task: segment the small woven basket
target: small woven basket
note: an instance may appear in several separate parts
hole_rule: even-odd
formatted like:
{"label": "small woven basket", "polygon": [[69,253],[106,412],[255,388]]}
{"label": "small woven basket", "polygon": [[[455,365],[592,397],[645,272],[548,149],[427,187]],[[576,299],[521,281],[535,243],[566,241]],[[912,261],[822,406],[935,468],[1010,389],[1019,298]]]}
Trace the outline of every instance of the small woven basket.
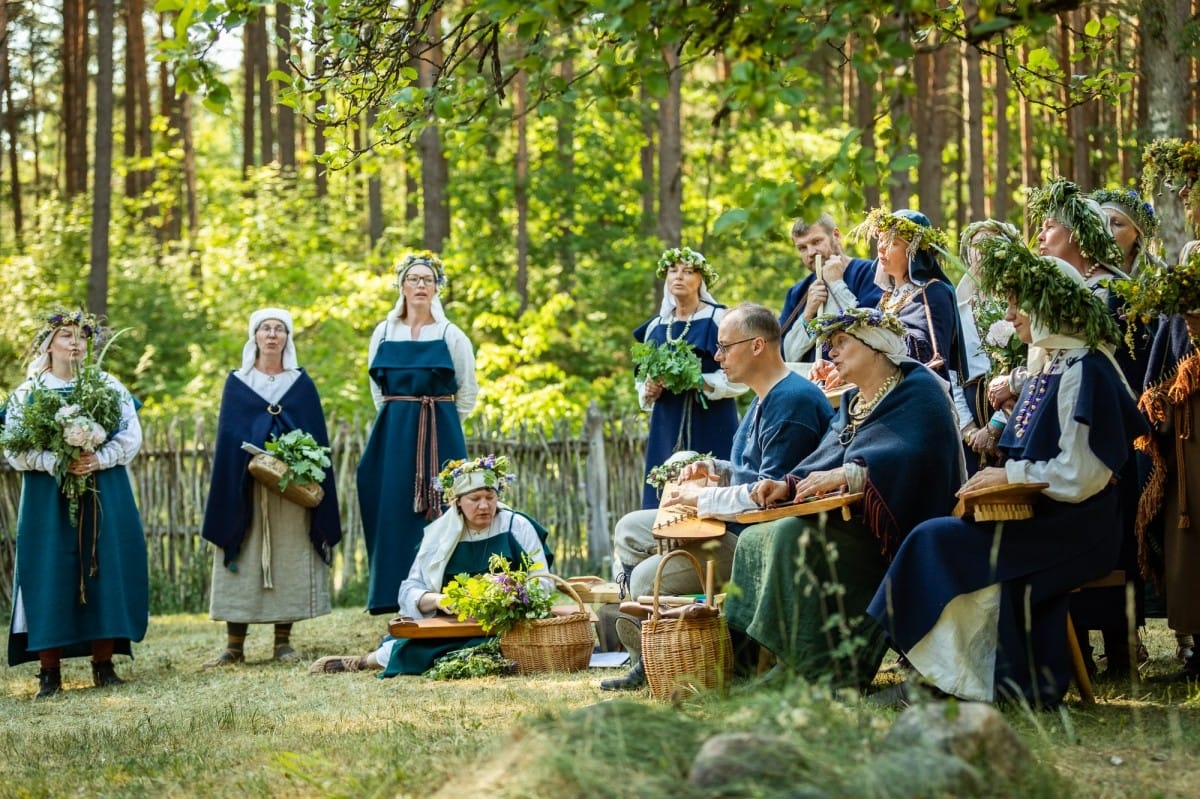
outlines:
{"label": "small woven basket", "polygon": [[518,673],[525,674],[580,671],[588,667],[594,647],[594,628],[587,608],[571,585],[557,576],[551,575],[557,587],[577,602],[580,610],[568,615],[522,622],[499,637],[502,656],[516,662]]}
{"label": "small woven basket", "polygon": [[272,492],[306,508],[317,508],[324,496],[323,488],[317,483],[300,484],[294,481],[289,482],[286,489],[280,490],[279,483],[289,469],[284,461],[269,454],[261,453],[253,456],[248,465],[248,470],[253,478]]}
{"label": "small woven basket", "polygon": [[671,557],[684,556],[690,559],[702,584],[709,585],[696,557],[685,549],[674,549],[662,557],[655,575],[652,615],[641,624],[642,661],[651,693],[655,698],[668,699],[681,690],[695,692],[702,689],[724,689],[730,682],[733,670],[732,642],[723,617],[714,604],[710,589],[699,612],[675,618],[662,618],[659,602],[663,567]]}

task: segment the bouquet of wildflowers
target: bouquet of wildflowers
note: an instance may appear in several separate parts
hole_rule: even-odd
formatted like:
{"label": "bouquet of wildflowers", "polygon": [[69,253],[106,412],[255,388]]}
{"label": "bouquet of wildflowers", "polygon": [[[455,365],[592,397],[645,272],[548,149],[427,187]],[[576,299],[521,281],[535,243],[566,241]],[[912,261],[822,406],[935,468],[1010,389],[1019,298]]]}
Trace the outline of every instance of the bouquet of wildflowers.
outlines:
{"label": "bouquet of wildflowers", "polygon": [[489,560],[489,572],[481,575],[458,574],[446,587],[443,606],[455,613],[461,622],[472,618],[490,635],[503,635],[521,622],[547,618],[551,615],[552,592],[543,582],[529,573],[530,561],[527,554],[523,554],[521,568],[516,570],[503,555],[493,554]]}
{"label": "bouquet of wildflowers", "polygon": [[86,356],[71,386],[63,390],[46,387],[35,378],[19,412],[9,411],[9,422],[0,438],[0,447],[12,452],[48,451],[56,455],[55,476],[61,492],[67,499],[71,523],[77,523],[80,500],[87,494],[96,492],[95,473],[72,474],[67,471],[70,464],[85,454],[95,452],[119,429],[121,417],[121,397],[102,372],[100,364],[111,338],[99,355],[94,354],[94,334],[99,330],[91,314],[76,314],[82,334],[87,336]]}
{"label": "bouquet of wildflowers", "polygon": [[972,310],[981,338],[981,348],[990,360],[988,379],[1000,374],[1006,374],[1014,368],[1027,362],[1028,347],[1016,333],[1014,326],[1004,318],[1006,311],[1005,305],[995,300],[978,297],[973,302]]}

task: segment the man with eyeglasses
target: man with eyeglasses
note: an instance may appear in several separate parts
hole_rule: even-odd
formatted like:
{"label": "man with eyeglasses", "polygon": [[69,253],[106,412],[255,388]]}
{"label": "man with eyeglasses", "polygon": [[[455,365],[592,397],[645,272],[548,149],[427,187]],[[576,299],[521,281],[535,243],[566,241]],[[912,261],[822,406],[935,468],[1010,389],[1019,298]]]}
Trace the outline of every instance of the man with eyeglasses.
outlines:
{"label": "man with eyeglasses", "polygon": [[[762,305],[742,303],[726,313],[719,324],[716,359],[728,379],[748,386],[756,393],[732,440],[731,460],[701,460],[684,467],[679,479],[680,486],[662,500],[664,505],[683,504],[695,506],[699,517],[731,520],[737,513],[756,506],[748,489],[759,479],[779,479],[817,447],[834,414],[830,403],[815,384],[789,370],[780,353],[780,326],[773,312]],[[651,594],[660,557],[652,529],[658,509],[636,510],[620,518],[615,529],[615,549],[632,597]],[[626,676],[601,682],[601,690],[635,690],[645,685],[645,672],[637,655],[640,631],[632,617],[621,616],[615,625],[619,636],[636,659]],[[722,539],[681,545],[702,561],[714,558],[717,578],[723,583],[729,578],[739,525],[730,523]],[[691,594],[703,590],[689,561],[677,557],[666,564],[659,589],[663,595]],[[705,478],[708,485],[700,488],[698,478]]]}
{"label": "man with eyeglasses", "polygon": [[882,294],[881,289],[874,281],[875,263],[866,259],[848,257],[843,251],[840,232],[830,214],[822,214],[814,223],[799,218],[793,223],[791,237],[808,274],[787,292],[780,318],[783,357],[786,362],[813,362],[816,355],[813,338],[807,333],[807,323],[822,313],[833,313],[853,307],[876,307]]}

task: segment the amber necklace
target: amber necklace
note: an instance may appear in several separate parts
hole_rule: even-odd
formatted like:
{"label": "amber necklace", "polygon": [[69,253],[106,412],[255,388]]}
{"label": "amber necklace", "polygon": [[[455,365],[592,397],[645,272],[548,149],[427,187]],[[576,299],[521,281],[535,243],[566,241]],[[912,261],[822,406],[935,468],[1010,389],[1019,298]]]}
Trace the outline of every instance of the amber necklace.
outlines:
{"label": "amber necklace", "polygon": [[900,381],[901,373],[897,370],[884,381],[869,399],[864,399],[861,391],[851,399],[848,410],[849,424],[838,434],[839,443],[843,446],[848,446],[856,436],[858,428],[862,425],[883,399]]}
{"label": "amber necklace", "polygon": [[886,313],[896,314],[910,302],[915,295],[915,285],[906,282],[902,285],[894,287],[885,293],[879,304],[879,308]]}

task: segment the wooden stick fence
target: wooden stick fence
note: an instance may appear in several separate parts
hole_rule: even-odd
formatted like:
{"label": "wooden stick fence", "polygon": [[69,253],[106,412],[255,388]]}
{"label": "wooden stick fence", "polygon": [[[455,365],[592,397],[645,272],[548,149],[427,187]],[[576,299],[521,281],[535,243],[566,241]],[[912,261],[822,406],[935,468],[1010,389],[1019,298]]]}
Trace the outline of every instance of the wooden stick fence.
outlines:
{"label": "wooden stick fence", "polygon": [[[472,456],[490,453],[508,455],[518,477],[505,501],[539,520],[550,532],[559,574],[610,573],[612,523],[624,513],[640,507],[646,424],[644,416],[605,419],[594,404],[588,411],[582,433],[573,433],[566,421],[556,424],[549,435],[531,427],[503,433],[498,425],[476,419],[467,446]],[[143,448],[129,469],[145,528],[154,612],[205,610],[213,548],[199,537],[211,476],[214,423],[210,420],[174,420],[146,425]],[[371,419],[331,420],[331,444],[344,536],[335,553],[333,580],[335,591],[362,580],[367,567],[354,473],[370,431]],[[10,608],[21,474],[0,466],[0,603]]]}

